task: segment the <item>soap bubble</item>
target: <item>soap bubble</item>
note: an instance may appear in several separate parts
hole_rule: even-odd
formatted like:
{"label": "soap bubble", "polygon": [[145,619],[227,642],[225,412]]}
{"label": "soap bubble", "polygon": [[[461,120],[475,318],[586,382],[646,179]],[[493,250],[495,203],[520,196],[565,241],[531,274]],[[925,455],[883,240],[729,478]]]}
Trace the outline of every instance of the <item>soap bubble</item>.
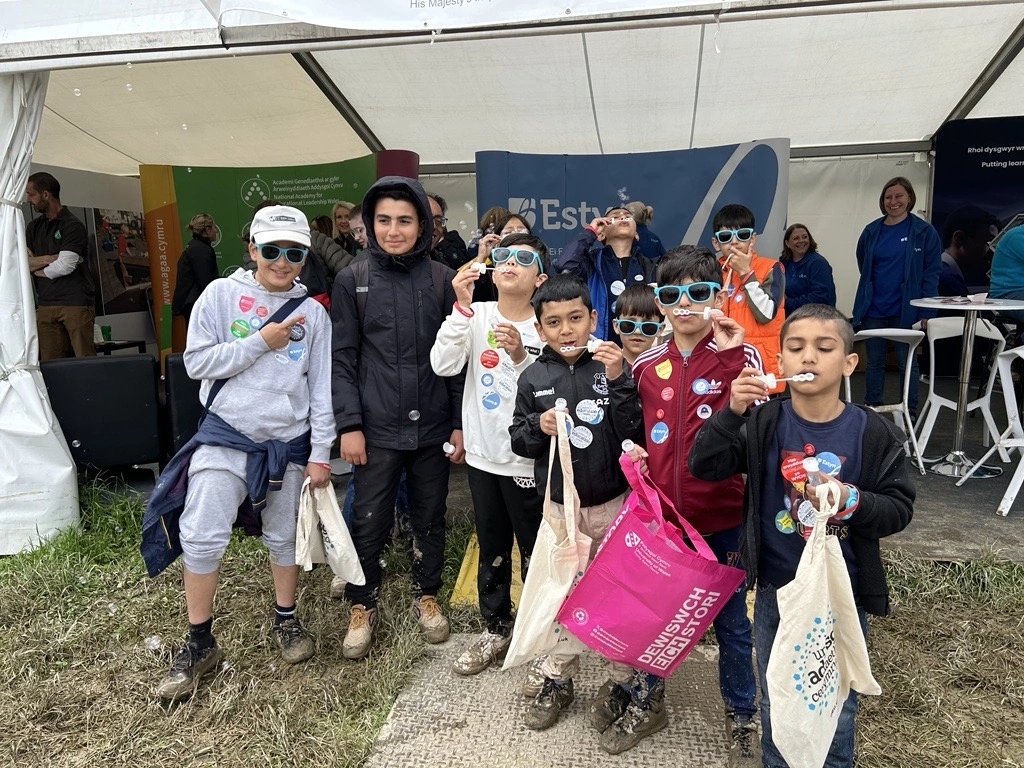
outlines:
{"label": "soap bubble", "polygon": [[126,65],[128,69],[131,69],[133,66],[134,65],[130,62],[129,61]]}
{"label": "soap bubble", "polygon": [[183,131],[187,131],[188,129],[188,127],[186,123],[182,123],[181,127]]}
{"label": "soap bubble", "polygon": [[133,90],[133,87],[131,83],[126,83],[125,88],[126,86],[126,90],[131,91]]}
{"label": "soap bubble", "polygon": [[81,446],[81,442],[78,440],[73,440],[71,444],[73,448],[74,447],[77,448]]}
{"label": "soap bubble", "polygon": [[82,92],[80,89],[76,88],[72,91],[75,96],[81,96]]}
{"label": "soap bubble", "polygon": [[192,168],[190,167],[188,167],[187,170],[188,173],[190,173],[192,172]]}
{"label": "soap bubble", "polygon": [[163,643],[160,637],[154,634],[153,636],[147,637],[144,642],[145,647],[150,651],[156,652],[161,650]]}
{"label": "soap bubble", "polygon": [[627,193],[627,188],[625,186],[617,190],[617,194],[620,201],[625,202],[629,201],[631,199]]}
{"label": "soap bubble", "polygon": [[466,202],[465,203],[465,208],[468,212],[472,212],[474,211],[474,207],[472,203],[468,201]]}
{"label": "soap bubble", "polygon": [[461,229],[465,230],[467,227],[467,223],[464,221],[460,221],[459,224],[460,229]]}

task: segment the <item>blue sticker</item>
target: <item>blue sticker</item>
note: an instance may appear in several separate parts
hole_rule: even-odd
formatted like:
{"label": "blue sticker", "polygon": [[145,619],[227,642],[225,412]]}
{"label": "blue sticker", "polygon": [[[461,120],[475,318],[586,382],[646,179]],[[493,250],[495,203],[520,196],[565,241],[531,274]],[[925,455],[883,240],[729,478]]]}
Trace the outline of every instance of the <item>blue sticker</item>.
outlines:
{"label": "blue sticker", "polygon": [[483,396],[482,400],[483,406],[489,410],[497,409],[501,403],[501,397],[495,392],[488,392]]}
{"label": "blue sticker", "polygon": [[697,378],[692,384],[692,390],[694,394],[700,395],[704,395],[708,393],[710,389],[709,382],[703,378]]}
{"label": "blue sticker", "polygon": [[257,316],[252,316],[248,321],[251,329],[257,329],[261,327],[263,323],[263,319]]}
{"label": "blue sticker", "polygon": [[669,427],[663,422],[657,422],[651,429],[650,435],[653,443],[658,444],[664,443],[669,438]]}
{"label": "blue sticker", "polygon": [[489,373],[484,373],[481,377],[481,382],[482,386],[487,387],[493,386],[494,380],[493,374]]}
{"label": "blue sticker", "polygon": [[293,341],[288,344],[287,353],[289,358],[294,361],[301,361],[306,355],[306,346],[296,341]]}
{"label": "blue sticker", "polygon": [[833,477],[838,476],[842,467],[842,463],[836,454],[829,452],[823,452],[816,456],[820,470]]}

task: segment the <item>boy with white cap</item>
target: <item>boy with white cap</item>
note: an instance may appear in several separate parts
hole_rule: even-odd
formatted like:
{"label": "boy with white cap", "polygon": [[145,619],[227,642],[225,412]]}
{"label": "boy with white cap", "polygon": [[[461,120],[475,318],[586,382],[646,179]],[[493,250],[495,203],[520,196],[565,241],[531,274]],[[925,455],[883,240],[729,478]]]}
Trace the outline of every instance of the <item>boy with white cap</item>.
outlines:
{"label": "boy with white cap", "polygon": [[[153,530],[154,510],[161,515],[168,548],[179,534],[190,636],[155,692],[161,699],[175,700],[191,694],[202,677],[215,669],[223,655],[212,634],[212,612],[219,568],[239,506],[249,502],[260,517],[262,538],[269,551],[276,600],[272,637],[286,662],[297,663],[313,656],[315,645],[295,615],[295,599],[298,574],[294,551],[298,499],[305,476],[317,488],[330,482],[329,451],[335,435],[331,397],[331,325],[326,312],[296,280],[310,247],[308,220],[299,209],[275,205],[257,212],[251,224],[249,250],[256,263],[255,273],[239,268],[230,278],[213,282],[197,301],[192,314],[184,360],[189,376],[201,381],[201,397],[208,410],[195,438],[178,454],[163,474],[188,477],[179,519],[163,501],[174,494],[161,477],[143,525],[143,552],[151,572],[167,565],[166,552],[154,552],[146,533]],[[154,566],[153,556],[166,558]]]}

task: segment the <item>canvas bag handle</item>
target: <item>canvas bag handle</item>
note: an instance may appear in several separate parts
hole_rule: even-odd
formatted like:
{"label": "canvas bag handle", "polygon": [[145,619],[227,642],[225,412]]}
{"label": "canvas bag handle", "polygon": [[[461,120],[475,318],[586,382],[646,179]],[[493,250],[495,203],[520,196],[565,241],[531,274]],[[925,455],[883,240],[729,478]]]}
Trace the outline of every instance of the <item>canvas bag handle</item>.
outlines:
{"label": "canvas bag handle", "polygon": [[572,541],[576,541],[576,516],[578,512],[578,503],[574,483],[574,473],[572,465],[567,427],[569,417],[567,413],[555,411],[557,435],[551,438],[549,453],[547,482],[545,491],[544,506],[545,511],[551,508],[551,480],[557,443],[560,464],[562,472],[563,498],[563,508],[568,538]]}

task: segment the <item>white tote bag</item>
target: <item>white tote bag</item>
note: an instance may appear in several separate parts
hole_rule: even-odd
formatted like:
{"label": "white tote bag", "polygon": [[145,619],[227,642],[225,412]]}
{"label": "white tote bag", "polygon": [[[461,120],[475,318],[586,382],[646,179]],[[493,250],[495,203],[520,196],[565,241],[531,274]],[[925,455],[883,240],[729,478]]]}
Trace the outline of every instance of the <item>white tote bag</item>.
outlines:
{"label": "white tote bag", "polygon": [[[555,618],[567,595],[586,569],[589,559],[592,539],[577,529],[577,516],[580,504],[574,485],[574,477],[565,417],[556,419],[558,436],[552,439],[549,454],[548,480],[545,494],[543,515],[524,584],[510,644],[503,667],[506,670],[531,661],[541,654],[575,655],[587,650],[586,646],[562,626]],[[563,503],[560,508],[551,501],[551,483],[556,439],[563,481]]]}
{"label": "white tote bag", "polygon": [[296,563],[308,572],[314,563],[327,563],[335,574],[350,584],[365,585],[365,577],[348,528],[344,521],[333,487],[329,484],[322,488],[312,489],[308,476],[304,481],[301,491],[296,531]]}
{"label": "white tote bag", "polygon": [[863,694],[879,695],[882,690],[872,676],[865,638],[859,620],[849,574],[838,540],[826,532],[827,520],[837,512],[838,489],[833,483],[824,483],[815,488],[820,502],[815,525],[802,553],[794,580],[777,591],[780,622],[773,644],[766,674],[766,680],[771,703],[770,719],[774,743],[791,768],[819,768],[823,766],[834,737],[841,711],[851,689]]}

